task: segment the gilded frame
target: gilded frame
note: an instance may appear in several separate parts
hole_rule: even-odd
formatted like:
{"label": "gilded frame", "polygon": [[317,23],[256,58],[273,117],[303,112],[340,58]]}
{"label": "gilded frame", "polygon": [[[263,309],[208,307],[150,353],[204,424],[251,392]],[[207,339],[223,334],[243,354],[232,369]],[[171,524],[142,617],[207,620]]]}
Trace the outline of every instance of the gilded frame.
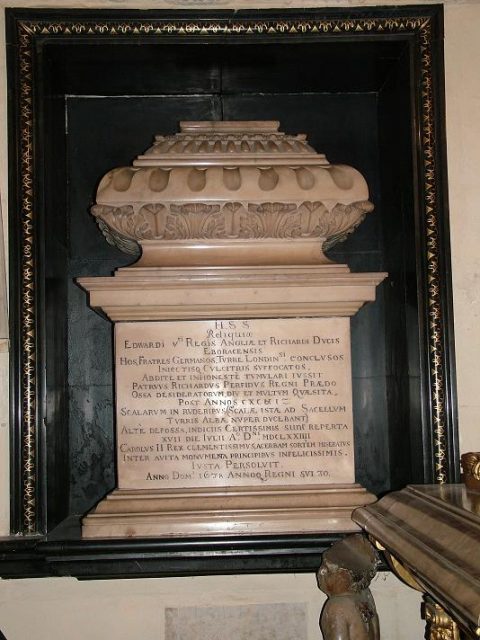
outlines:
{"label": "gilded frame", "polygon": [[16,41],[11,48],[10,71],[16,85],[13,102],[17,122],[11,143],[19,152],[12,152],[11,160],[17,171],[10,184],[17,194],[21,236],[13,249],[17,263],[18,287],[12,319],[19,327],[14,348],[21,373],[14,378],[12,386],[13,458],[13,485],[12,532],[32,535],[42,530],[40,507],[43,480],[40,462],[42,426],[39,422],[39,352],[37,312],[38,299],[36,271],[39,256],[36,244],[35,115],[35,50],[39,43],[52,39],[127,38],[159,39],[170,38],[209,39],[235,37],[288,39],[306,37],[354,38],[359,37],[390,37],[412,38],[418,55],[420,85],[417,90],[418,108],[418,149],[422,167],[421,184],[424,231],[422,246],[421,267],[425,276],[425,326],[428,341],[429,407],[434,456],[434,482],[443,483],[453,479],[456,466],[456,448],[450,284],[448,280],[448,228],[446,222],[445,174],[443,153],[442,72],[439,44],[439,7],[410,7],[402,10],[367,11],[363,10],[333,11],[323,10],[303,12],[301,16],[291,13],[194,13],[126,12],[123,17],[103,12],[10,11],[9,20]]}

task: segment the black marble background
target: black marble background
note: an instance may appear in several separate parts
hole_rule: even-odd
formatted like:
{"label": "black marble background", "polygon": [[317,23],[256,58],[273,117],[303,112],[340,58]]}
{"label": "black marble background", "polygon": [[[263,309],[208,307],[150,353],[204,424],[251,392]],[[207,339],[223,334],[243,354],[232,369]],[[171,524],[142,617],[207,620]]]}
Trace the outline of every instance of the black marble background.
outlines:
{"label": "black marble background", "polygon": [[[404,442],[407,451],[411,445],[408,429],[402,431],[404,421],[419,419],[419,365],[415,334],[411,351],[405,334],[417,326],[416,295],[408,297],[405,283],[410,277],[410,291],[415,292],[415,268],[389,249],[410,224],[414,212],[407,193],[402,206],[395,203],[395,182],[387,178],[402,161],[408,173],[410,142],[396,123],[382,119],[385,90],[408,101],[408,87],[390,80],[401,66],[402,50],[394,43],[356,43],[353,56],[350,44],[268,45],[179,45],[173,46],[65,47],[64,55],[51,57],[52,94],[63,103],[67,188],[65,196],[66,272],[57,275],[66,284],[66,367],[68,398],[66,411],[70,476],[70,513],[84,513],[115,485],[114,458],[114,412],[112,328],[109,322],[88,308],[87,296],[74,281],[81,276],[105,276],[132,260],[106,242],[89,212],[99,180],[110,168],[130,164],[134,157],[149,147],[155,134],[175,133],[181,120],[224,119],[279,119],[283,132],[306,133],[310,144],[334,163],[351,164],[363,173],[368,183],[375,209],[353,235],[330,251],[331,259],[347,263],[353,271],[391,271],[390,279],[377,289],[377,302],[366,305],[352,320],[352,355],[356,465],[357,481],[378,494],[392,487],[395,473],[401,481],[415,479],[407,454],[400,458],[392,442]],[[399,149],[392,149],[391,140],[403,141],[402,160],[394,159]],[[399,397],[393,415],[389,404],[392,397]]]}

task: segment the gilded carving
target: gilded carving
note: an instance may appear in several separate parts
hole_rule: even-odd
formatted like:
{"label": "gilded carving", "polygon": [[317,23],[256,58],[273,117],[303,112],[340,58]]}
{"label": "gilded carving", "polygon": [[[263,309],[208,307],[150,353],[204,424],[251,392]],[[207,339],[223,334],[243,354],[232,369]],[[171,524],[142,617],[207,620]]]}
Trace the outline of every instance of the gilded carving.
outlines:
{"label": "gilded carving", "polygon": [[21,361],[22,372],[21,379],[21,395],[22,412],[21,439],[22,452],[21,465],[23,515],[21,524],[25,533],[34,533],[36,529],[36,490],[37,484],[36,471],[36,411],[37,393],[35,313],[36,309],[34,228],[33,193],[33,131],[32,94],[31,31],[20,22],[19,31],[20,54],[19,58],[20,84],[20,131],[21,186],[22,247],[21,282],[21,338],[22,342]]}
{"label": "gilded carving", "polygon": [[432,383],[432,416],[434,432],[435,479],[439,484],[447,483],[448,469],[446,431],[444,362],[442,309],[440,297],[438,235],[438,206],[437,202],[435,132],[433,105],[433,92],[431,46],[432,35],[430,22],[426,20],[421,23],[420,34],[420,45],[424,77],[421,87],[422,101],[421,101],[423,124],[422,131],[422,149],[424,165],[424,186],[425,194],[427,265],[428,307],[428,328],[431,358],[430,359],[430,372]]}
{"label": "gilded carving", "polygon": [[427,628],[426,633],[427,640],[460,640],[460,634],[458,626],[439,604],[434,602],[427,596],[424,603],[424,616]]}
{"label": "gilded carving", "polygon": [[464,481],[467,488],[476,491],[480,491],[480,452],[469,452],[461,455],[461,463],[463,471]]}

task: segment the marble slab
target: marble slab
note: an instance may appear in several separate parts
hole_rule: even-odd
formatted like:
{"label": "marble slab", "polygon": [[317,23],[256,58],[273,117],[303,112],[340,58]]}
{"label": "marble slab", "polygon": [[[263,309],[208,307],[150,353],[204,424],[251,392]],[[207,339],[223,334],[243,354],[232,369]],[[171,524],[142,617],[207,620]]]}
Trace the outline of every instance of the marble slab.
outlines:
{"label": "marble slab", "polygon": [[197,640],[202,637],[211,640],[223,640],[227,638],[234,638],[238,640],[265,640],[265,638],[275,638],[275,640],[308,640],[307,621],[307,604],[303,602],[284,602],[280,603],[251,604],[235,606],[215,606],[165,608],[165,640]]}
{"label": "marble slab", "polygon": [[249,319],[170,322],[116,322],[115,330],[118,489],[166,489],[251,486],[260,487],[346,484],[354,482],[354,469],[349,318],[323,318]]}

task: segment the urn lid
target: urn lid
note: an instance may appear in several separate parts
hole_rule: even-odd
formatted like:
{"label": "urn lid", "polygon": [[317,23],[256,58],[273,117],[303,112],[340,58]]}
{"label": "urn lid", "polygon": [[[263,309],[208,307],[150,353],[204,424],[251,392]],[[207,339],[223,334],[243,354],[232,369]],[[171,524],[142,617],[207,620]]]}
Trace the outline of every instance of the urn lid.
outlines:
{"label": "urn lid", "polygon": [[[152,146],[129,166],[114,168],[105,175],[100,182],[92,212],[108,241],[130,254],[143,250],[142,260],[136,264],[160,266],[177,261],[213,260],[216,248],[221,245],[221,265],[236,264],[239,260],[256,265],[263,259],[268,264],[304,260],[308,262],[328,262],[322,250],[341,240],[356,227],[373,207],[368,201],[368,187],[361,173],[351,166],[330,164],[324,154],[317,153],[308,143],[304,134],[290,135],[279,131],[279,121],[189,121],[180,123],[180,132],[173,135],[156,135]],[[307,250],[308,256],[301,257],[285,240],[293,240]],[[265,250],[258,251],[262,242]]]}
{"label": "urn lid", "polygon": [[160,166],[164,163],[168,165],[182,166],[190,164],[211,165],[253,165],[267,160],[274,165],[291,164],[292,160],[305,161],[314,164],[328,165],[325,155],[319,154],[307,143],[305,134],[289,135],[279,131],[280,122],[276,121],[182,121],[180,125],[180,133],[166,136],[156,135],[154,145],[134,161],[134,166]]}

